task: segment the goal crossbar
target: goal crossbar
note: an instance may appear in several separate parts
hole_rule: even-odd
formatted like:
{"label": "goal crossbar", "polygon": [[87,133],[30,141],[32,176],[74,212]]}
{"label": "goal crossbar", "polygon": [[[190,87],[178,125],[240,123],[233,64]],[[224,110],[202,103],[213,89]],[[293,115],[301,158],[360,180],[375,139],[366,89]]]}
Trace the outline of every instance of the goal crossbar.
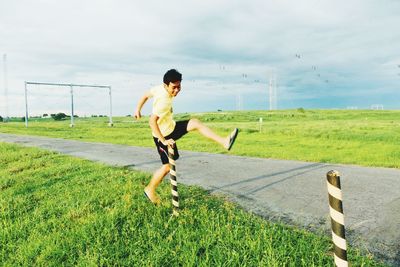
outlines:
{"label": "goal crossbar", "polygon": [[89,87],[106,88],[111,88],[111,86],[101,85],[91,85],[75,84],[57,83],[52,83],[36,82],[32,82],[26,81],[26,84],[29,85],[29,84],[34,85],[41,85],[58,86],[64,86],[81,87]]}

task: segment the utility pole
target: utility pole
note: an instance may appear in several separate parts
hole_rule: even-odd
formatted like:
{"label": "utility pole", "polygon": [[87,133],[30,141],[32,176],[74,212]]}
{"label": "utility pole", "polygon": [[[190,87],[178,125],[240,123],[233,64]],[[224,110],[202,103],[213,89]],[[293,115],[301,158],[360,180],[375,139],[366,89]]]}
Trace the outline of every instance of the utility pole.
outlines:
{"label": "utility pole", "polygon": [[272,71],[269,78],[269,110],[276,110],[277,108],[277,94],[276,77],[275,72]]}
{"label": "utility pole", "polygon": [[[238,90],[237,99],[237,110],[243,110],[244,108],[243,102],[242,89],[240,89]],[[242,72],[243,84],[245,87],[246,85],[247,74],[243,73]]]}
{"label": "utility pole", "polygon": [[7,72],[7,55],[5,54],[3,55],[4,69],[4,88],[5,106],[5,112],[4,117],[5,115],[4,122],[7,122],[9,119],[8,101],[8,89]]}
{"label": "utility pole", "polygon": [[273,103],[272,88],[272,77],[269,77],[269,110],[273,110],[272,103]]}

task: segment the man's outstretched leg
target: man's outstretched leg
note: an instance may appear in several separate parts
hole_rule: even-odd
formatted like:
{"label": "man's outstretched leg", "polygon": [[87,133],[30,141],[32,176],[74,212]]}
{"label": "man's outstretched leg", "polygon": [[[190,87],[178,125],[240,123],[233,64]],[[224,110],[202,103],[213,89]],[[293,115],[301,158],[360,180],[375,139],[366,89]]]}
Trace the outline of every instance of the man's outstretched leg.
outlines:
{"label": "man's outstretched leg", "polygon": [[163,179],[169,172],[170,169],[169,164],[164,164],[162,167],[155,171],[151,180],[144,190],[145,195],[148,197],[151,202],[155,204],[159,204],[160,203],[160,199],[156,192],[156,190],[159,185]]}
{"label": "man's outstretched leg", "polygon": [[236,128],[232,131],[230,135],[226,137],[222,137],[213,132],[213,131],[197,119],[190,119],[187,126],[187,130],[190,131],[197,130],[201,134],[206,137],[218,143],[226,149],[230,150],[230,149],[235,141],[236,137],[238,133],[238,129]]}

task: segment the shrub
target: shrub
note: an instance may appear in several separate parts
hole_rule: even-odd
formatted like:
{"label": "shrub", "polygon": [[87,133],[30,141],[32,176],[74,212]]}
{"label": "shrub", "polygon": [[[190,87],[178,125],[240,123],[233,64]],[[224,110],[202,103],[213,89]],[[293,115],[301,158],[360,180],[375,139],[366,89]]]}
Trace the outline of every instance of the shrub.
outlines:
{"label": "shrub", "polygon": [[52,118],[57,121],[62,120],[68,116],[64,113],[58,113],[56,114],[52,114]]}

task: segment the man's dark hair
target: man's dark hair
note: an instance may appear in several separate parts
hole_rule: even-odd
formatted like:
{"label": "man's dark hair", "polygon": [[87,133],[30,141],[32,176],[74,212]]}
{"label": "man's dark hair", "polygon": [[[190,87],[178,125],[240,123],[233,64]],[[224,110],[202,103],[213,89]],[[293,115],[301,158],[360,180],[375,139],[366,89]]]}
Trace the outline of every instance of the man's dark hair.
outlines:
{"label": "man's dark hair", "polygon": [[180,73],[175,69],[170,69],[164,74],[163,81],[167,86],[171,82],[175,83],[173,82],[181,81],[182,79],[182,74]]}

